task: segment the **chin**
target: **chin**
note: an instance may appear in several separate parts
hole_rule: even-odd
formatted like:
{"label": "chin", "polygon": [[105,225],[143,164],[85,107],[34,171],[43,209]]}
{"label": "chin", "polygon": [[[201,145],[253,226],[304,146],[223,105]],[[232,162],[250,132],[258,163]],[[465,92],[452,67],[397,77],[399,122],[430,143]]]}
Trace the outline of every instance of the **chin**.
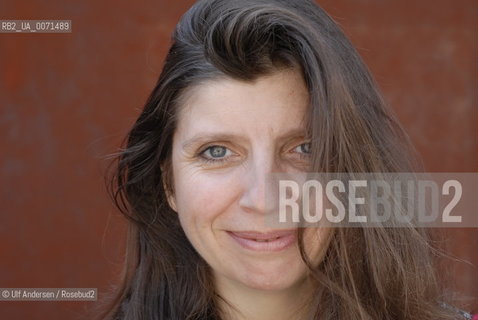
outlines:
{"label": "chin", "polygon": [[250,288],[258,290],[273,291],[278,291],[285,290],[298,285],[305,279],[305,268],[294,268],[289,265],[279,270],[264,269],[262,270],[250,270],[246,269],[244,273],[237,279],[244,285]]}

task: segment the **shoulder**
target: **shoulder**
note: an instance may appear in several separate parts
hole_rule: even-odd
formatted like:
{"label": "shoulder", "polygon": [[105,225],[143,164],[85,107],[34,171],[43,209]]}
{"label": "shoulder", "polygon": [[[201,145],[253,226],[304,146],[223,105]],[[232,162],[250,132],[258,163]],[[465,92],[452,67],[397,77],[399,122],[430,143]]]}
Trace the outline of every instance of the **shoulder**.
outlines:
{"label": "shoulder", "polygon": [[454,311],[457,315],[457,320],[478,320],[478,314],[473,314],[469,312],[462,310],[446,303],[441,303],[442,306],[447,309]]}

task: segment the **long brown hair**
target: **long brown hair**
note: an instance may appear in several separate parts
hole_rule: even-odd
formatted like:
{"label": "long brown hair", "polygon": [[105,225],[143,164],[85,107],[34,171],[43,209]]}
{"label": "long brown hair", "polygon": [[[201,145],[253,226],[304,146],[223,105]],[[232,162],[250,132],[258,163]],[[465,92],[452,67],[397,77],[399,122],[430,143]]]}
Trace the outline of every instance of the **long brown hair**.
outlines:
{"label": "long brown hair", "polygon": [[[141,114],[128,135],[125,149],[118,155],[110,186],[112,197],[129,222],[127,246],[122,282],[113,292],[101,319],[221,319],[217,296],[211,284],[209,267],[188,241],[179,223],[177,215],[168,205],[166,192],[174,192],[171,182],[171,162],[172,137],[175,130],[177,111],[187,90],[205,81],[222,77],[251,81],[285,67],[299,67],[310,94],[308,128],[312,141],[312,172],[408,172],[416,168],[407,136],[383,101],[369,72],[356,51],[335,22],[314,2],[307,0],[199,0],[185,13],[174,30],[171,45],[158,81],[147,101]],[[442,299],[436,276],[429,236],[425,230],[416,228],[338,228],[333,235],[323,261],[318,268],[308,262],[301,244],[302,258],[310,265],[311,277],[318,287],[311,309],[312,319],[431,319],[452,319],[439,303]]]}

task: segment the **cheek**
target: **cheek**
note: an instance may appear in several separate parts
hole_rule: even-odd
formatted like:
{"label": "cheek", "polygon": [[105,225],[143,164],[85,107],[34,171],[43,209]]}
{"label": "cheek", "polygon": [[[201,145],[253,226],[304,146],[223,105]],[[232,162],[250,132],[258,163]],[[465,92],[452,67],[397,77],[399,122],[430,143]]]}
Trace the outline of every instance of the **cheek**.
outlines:
{"label": "cheek", "polygon": [[178,214],[182,225],[187,234],[196,233],[213,229],[213,224],[219,219],[223,218],[236,199],[237,189],[234,185],[230,176],[225,175],[213,174],[205,172],[192,172],[186,170],[179,171],[175,177],[175,196]]}

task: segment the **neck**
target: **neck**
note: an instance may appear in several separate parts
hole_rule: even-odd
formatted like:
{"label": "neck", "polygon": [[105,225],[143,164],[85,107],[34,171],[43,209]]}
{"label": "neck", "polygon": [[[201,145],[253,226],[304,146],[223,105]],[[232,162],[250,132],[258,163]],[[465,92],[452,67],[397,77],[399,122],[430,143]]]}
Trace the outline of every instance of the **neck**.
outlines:
{"label": "neck", "polygon": [[223,299],[219,299],[219,306],[224,313],[227,320],[296,320],[305,319],[308,311],[307,304],[313,290],[310,281],[305,280],[297,284],[293,287],[281,290],[264,290],[247,287],[240,283],[223,277],[216,277],[216,288],[219,294]]}

